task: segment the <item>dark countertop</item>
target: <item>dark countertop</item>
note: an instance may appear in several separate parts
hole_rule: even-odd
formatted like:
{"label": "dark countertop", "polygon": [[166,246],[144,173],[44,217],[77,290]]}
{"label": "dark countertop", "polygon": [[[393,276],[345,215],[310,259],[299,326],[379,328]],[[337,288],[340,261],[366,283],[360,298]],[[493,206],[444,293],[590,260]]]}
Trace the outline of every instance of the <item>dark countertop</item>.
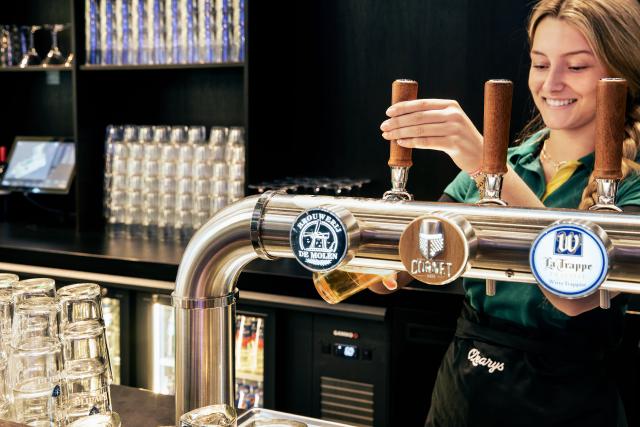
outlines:
{"label": "dark countertop", "polygon": [[171,426],[175,425],[175,400],[173,396],[157,394],[147,390],[118,385],[111,385],[112,409],[120,415],[123,427],[135,426],[146,427]]}
{"label": "dark countertop", "polygon": [[[137,426],[142,427],[175,426],[175,401],[173,396],[157,394],[147,390],[118,385],[111,385],[111,394],[113,411],[117,412],[121,419],[121,423],[123,427]],[[26,425],[3,420],[0,420],[0,427],[22,427]]]}
{"label": "dark countertop", "polygon": [[[53,228],[31,225],[0,223],[0,261],[3,262],[108,274],[113,274],[157,280],[174,281],[178,267],[187,242],[167,242],[156,240],[133,239],[128,237],[112,237],[104,232],[77,232],[72,229]],[[293,260],[285,260],[276,263],[257,259],[247,267],[246,272],[281,275],[292,277],[307,278],[311,275]]]}

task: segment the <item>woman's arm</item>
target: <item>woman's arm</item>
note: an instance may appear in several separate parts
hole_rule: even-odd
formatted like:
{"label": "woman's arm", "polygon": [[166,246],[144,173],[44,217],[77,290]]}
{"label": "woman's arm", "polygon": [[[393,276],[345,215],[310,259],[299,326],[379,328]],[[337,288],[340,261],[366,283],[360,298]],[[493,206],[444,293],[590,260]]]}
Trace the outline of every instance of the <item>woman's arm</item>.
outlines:
{"label": "woman's arm", "polygon": [[[390,118],[382,123],[381,127],[383,139],[396,140],[399,145],[409,148],[430,149],[442,151],[448,154],[460,169],[469,173],[478,170],[482,163],[482,157],[483,137],[456,101],[435,99],[422,99],[398,103],[386,110]],[[502,198],[511,206],[528,207],[544,207],[537,197],[520,177],[510,168],[503,178]]]}

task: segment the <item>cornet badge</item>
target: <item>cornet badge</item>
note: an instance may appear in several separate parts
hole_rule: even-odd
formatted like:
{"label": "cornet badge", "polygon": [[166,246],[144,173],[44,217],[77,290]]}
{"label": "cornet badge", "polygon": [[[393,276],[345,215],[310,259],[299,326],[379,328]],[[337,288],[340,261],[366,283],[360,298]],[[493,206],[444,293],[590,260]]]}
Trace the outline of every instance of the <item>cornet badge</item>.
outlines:
{"label": "cornet badge", "polygon": [[421,282],[433,285],[442,285],[452,282],[466,271],[469,258],[475,250],[476,240],[473,231],[465,219],[452,214],[438,213],[417,217],[406,228],[400,237],[399,252],[401,261],[410,275]]}

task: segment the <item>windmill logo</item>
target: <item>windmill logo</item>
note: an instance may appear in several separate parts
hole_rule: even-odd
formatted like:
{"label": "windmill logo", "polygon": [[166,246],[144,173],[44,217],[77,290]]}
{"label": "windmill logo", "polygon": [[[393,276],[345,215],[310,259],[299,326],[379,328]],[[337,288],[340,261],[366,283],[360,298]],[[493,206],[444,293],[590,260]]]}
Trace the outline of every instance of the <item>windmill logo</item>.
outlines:
{"label": "windmill logo", "polygon": [[306,211],[297,218],[292,227],[290,235],[290,243],[295,257],[304,267],[312,271],[329,271],[341,263],[347,252],[347,233],[341,220],[333,212],[319,208]]}
{"label": "windmill logo", "polygon": [[444,235],[441,222],[434,219],[423,219],[420,225],[419,238],[419,246],[421,254],[427,259],[430,260],[439,255],[444,251],[445,247]]}

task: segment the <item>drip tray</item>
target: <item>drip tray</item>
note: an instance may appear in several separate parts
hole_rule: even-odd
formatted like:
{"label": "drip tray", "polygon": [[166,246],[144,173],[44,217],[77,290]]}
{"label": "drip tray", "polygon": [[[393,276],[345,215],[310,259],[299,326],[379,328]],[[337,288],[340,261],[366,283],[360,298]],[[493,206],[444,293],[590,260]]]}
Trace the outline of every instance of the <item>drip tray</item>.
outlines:
{"label": "drip tray", "polygon": [[238,427],[353,427],[347,424],[338,423],[281,412],[259,408],[253,408],[238,417],[237,424]]}

